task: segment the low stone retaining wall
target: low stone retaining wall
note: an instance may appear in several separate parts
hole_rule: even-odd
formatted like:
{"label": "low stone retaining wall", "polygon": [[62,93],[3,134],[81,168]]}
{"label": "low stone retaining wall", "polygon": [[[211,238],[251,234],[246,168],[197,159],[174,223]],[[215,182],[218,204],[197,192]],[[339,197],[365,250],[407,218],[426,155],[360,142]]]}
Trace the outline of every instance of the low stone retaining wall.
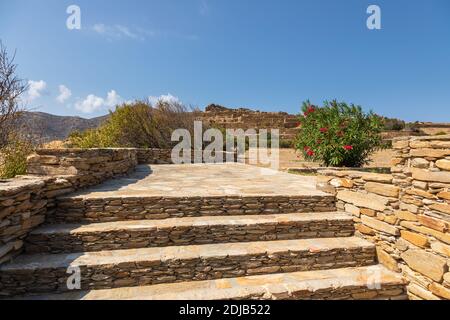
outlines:
{"label": "low stone retaining wall", "polygon": [[134,220],[157,219],[203,216],[238,215],[253,214],[268,214],[302,212],[330,212],[335,210],[335,198],[331,196],[263,196],[247,197],[232,196],[228,197],[169,197],[165,198],[161,197],[113,198],[98,199],[94,198],[85,199],[81,197],[62,197],[58,199],[58,209],[55,214],[48,217],[48,221],[52,223],[97,222],[106,222],[126,220]]}
{"label": "low stone retaining wall", "polygon": [[376,244],[379,261],[392,270],[402,273],[410,282],[408,289],[409,296],[413,299],[450,299],[450,184],[450,136],[436,136],[434,137],[417,137],[396,139],[393,144],[397,156],[392,161],[392,174],[383,174],[363,173],[356,171],[345,171],[323,170],[318,178],[318,188],[336,195],[338,208],[353,214],[358,235]]}
{"label": "low stone retaining wall", "polygon": [[23,240],[31,230],[45,221],[47,216],[52,215],[55,210],[55,198],[82,188],[100,183],[107,179],[117,175],[125,174],[133,170],[137,163],[135,151],[128,149],[94,149],[90,150],[70,149],[42,149],[28,158],[28,172],[35,175],[18,177],[14,179],[0,181],[0,264],[9,261],[20,253],[23,248]]}

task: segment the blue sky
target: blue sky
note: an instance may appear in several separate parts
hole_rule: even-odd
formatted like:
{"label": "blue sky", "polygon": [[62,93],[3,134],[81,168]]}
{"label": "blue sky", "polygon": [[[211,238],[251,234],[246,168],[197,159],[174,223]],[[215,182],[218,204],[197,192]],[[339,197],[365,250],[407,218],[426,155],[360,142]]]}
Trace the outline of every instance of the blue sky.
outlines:
{"label": "blue sky", "polygon": [[[301,102],[308,99],[317,104],[335,98],[359,104],[380,114],[412,121],[450,121],[450,1],[446,0],[236,0],[73,0],[69,1],[57,0],[0,0],[0,38],[10,50],[16,49],[20,76],[30,81],[32,89],[27,95],[28,106],[32,109],[62,115],[76,115],[91,117],[103,114],[116,102],[169,94],[187,104],[204,107],[211,102],[233,107],[249,107],[267,111],[299,112]],[[379,5],[382,13],[382,30],[370,30],[366,27],[367,7],[371,4]],[[67,30],[66,25],[66,7],[76,3],[81,9],[81,30]]]}

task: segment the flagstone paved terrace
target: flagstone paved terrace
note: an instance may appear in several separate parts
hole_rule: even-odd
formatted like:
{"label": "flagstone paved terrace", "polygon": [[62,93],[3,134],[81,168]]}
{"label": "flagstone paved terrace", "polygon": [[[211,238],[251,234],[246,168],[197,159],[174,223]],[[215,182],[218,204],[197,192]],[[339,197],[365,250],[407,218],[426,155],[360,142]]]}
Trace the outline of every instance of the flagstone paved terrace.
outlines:
{"label": "flagstone paved terrace", "polygon": [[302,195],[307,196],[326,196],[323,192],[316,190],[315,183],[315,177],[305,176],[298,176],[269,169],[256,167],[248,165],[235,163],[226,163],[224,164],[163,165],[144,165],[138,166],[135,172],[129,176],[108,181],[100,185],[77,194],[79,197],[86,198],[133,197],[148,196],[181,197],[239,196],[279,195],[286,196]]}

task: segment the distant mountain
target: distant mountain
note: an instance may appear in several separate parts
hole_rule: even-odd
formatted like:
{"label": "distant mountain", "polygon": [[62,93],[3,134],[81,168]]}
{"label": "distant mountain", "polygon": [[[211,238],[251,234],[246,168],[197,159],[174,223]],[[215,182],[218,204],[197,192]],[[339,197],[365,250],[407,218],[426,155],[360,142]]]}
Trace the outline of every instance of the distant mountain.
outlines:
{"label": "distant mountain", "polygon": [[108,118],[108,115],[89,119],[73,116],[58,116],[40,112],[25,112],[20,120],[20,126],[23,132],[34,139],[40,142],[48,142],[56,140],[65,140],[72,131],[81,131],[98,127],[102,122]]}

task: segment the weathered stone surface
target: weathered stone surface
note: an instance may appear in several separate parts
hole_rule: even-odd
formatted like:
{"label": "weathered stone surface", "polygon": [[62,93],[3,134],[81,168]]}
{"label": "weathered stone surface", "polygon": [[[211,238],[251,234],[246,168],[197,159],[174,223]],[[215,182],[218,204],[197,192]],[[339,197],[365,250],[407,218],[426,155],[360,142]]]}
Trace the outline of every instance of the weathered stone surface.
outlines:
{"label": "weathered stone surface", "polygon": [[393,177],[392,175],[388,174],[382,174],[370,173],[366,173],[362,175],[361,179],[362,179],[365,181],[370,181],[382,183],[392,183]]}
{"label": "weathered stone surface", "polygon": [[449,229],[450,223],[447,222],[439,219],[424,215],[418,215],[418,219],[421,224],[432,229],[439,231],[444,233]]}
{"label": "weathered stone surface", "polygon": [[423,190],[417,189],[410,189],[406,190],[406,192],[407,194],[414,195],[422,197],[429,199],[436,199],[436,196],[430,193]]}
{"label": "weathered stone surface", "polygon": [[438,197],[443,199],[450,200],[450,192],[444,191],[446,192],[441,192],[437,194]]}
{"label": "weathered stone surface", "polygon": [[409,154],[413,157],[427,157],[438,158],[442,158],[448,155],[450,155],[450,149],[436,149],[428,148],[425,148],[421,149],[412,149]]}
{"label": "weathered stone surface", "polygon": [[429,290],[434,294],[440,297],[445,299],[450,300],[450,289],[446,288],[445,287],[441,285],[436,283],[432,283],[429,287]]}
{"label": "weathered stone surface", "polygon": [[379,247],[377,247],[377,251],[378,261],[389,269],[396,272],[400,272],[400,269],[396,260],[390,255]]}
{"label": "weathered stone surface", "polygon": [[437,241],[431,244],[431,249],[436,252],[448,257],[450,257],[450,246]]}
{"label": "weathered stone surface", "polygon": [[438,211],[445,213],[450,214],[450,205],[448,204],[438,203],[434,203],[436,204],[429,205],[430,209]]}
{"label": "weathered stone surface", "polygon": [[429,246],[429,242],[427,237],[417,233],[409,232],[411,231],[402,230],[401,233],[401,237],[411,243],[417,246],[424,248]]}
{"label": "weathered stone surface", "polygon": [[440,298],[429,291],[429,290],[422,287],[414,283],[413,283],[408,286],[408,293],[412,294],[417,297],[423,300],[441,300]]}
{"label": "weathered stone surface", "polygon": [[435,172],[419,169],[414,169],[413,167],[412,171],[412,175],[413,179],[416,179],[422,181],[435,182],[446,183],[450,183],[450,172]]}
{"label": "weathered stone surface", "polygon": [[432,279],[437,282],[441,282],[443,278],[443,275],[447,272],[448,268],[447,264],[446,259],[443,258],[431,253],[429,253],[423,250],[414,249],[410,249],[402,254],[401,257],[408,265],[412,269]]}
{"label": "weathered stone surface", "polygon": [[437,161],[436,162],[436,166],[441,169],[443,170],[450,171],[450,160],[445,159],[441,159]]}
{"label": "weathered stone surface", "polygon": [[409,212],[410,211],[395,211],[395,215],[396,215],[398,219],[408,221],[418,221],[417,215]]}
{"label": "weathered stone surface", "polygon": [[356,227],[357,230],[363,234],[372,236],[376,234],[374,230],[363,224],[357,224]]}
{"label": "weathered stone surface", "polygon": [[425,159],[421,158],[415,158],[411,161],[411,165],[416,168],[428,169],[429,168],[430,162]]}
{"label": "weathered stone surface", "polygon": [[369,182],[365,184],[365,190],[382,196],[397,198],[399,195],[400,188],[396,186],[391,185],[372,182]]}
{"label": "weathered stone surface", "polygon": [[374,229],[396,236],[400,234],[399,229],[392,225],[367,216],[361,216],[362,223]]}
{"label": "weathered stone surface", "polygon": [[337,199],[350,203],[358,207],[369,208],[378,211],[384,211],[389,201],[387,198],[378,195],[372,194],[367,194],[351,191],[343,190],[338,192]]}
{"label": "weathered stone surface", "polygon": [[349,204],[345,204],[345,211],[352,214],[353,215],[359,217],[361,212],[361,210],[357,207],[353,205]]}
{"label": "weathered stone surface", "polygon": [[365,208],[361,208],[361,210],[360,208],[361,214],[366,215],[372,217],[376,217],[376,212],[374,210]]}

